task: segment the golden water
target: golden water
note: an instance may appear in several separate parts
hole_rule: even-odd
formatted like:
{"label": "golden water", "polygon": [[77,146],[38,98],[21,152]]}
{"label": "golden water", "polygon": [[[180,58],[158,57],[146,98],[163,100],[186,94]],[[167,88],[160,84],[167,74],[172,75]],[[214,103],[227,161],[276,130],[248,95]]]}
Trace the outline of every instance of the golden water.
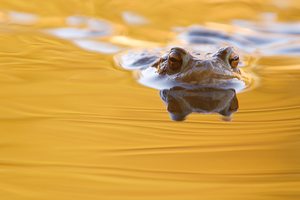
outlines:
{"label": "golden water", "polygon": [[[231,122],[221,121],[219,115],[191,114],[185,122],[175,122],[170,120],[164,104],[159,97],[158,91],[141,85],[135,81],[131,72],[116,67],[113,61],[113,55],[84,50],[69,40],[61,39],[45,33],[41,30],[66,26],[65,19],[70,16],[79,15],[107,20],[114,30],[112,34],[101,39],[123,48],[130,46],[141,47],[167,43],[175,34],[171,31],[173,27],[212,22],[227,25],[233,19],[259,20],[262,13],[269,12],[277,14],[277,20],[284,22],[300,20],[300,4],[298,0],[290,1],[251,0],[231,1],[220,0],[208,1],[187,0],[183,1],[97,0],[54,0],[50,1],[24,0],[0,0],[0,85],[1,91],[0,106],[0,200],[123,200],[127,199],[164,200],[219,200],[300,199],[300,125],[300,61],[299,56],[260,56],[252,61],[253,70],[259,78],[259,84],[251,90],[238,94],[239,110],[235,113]],[[121,17],[122,11],[130,11],[143,16],[150,22],[145,25],[127,25]],[[24,16],[14,21],[8,16],[10,11],[28,13],[36,15],[38,19],[22,22]]]}

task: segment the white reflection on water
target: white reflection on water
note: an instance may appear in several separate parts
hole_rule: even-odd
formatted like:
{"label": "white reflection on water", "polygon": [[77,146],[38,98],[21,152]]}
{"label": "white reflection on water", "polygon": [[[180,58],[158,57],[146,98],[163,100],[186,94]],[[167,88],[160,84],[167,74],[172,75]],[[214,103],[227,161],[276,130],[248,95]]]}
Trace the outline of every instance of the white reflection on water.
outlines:
{"label": "white reflection on water", "polygon": [[73,40],[74,44],[75,44],[84,49],[88,51],[98,52],[100,53],[111,54],[119,52],[121,49],[121,48],[117,46],[110,43],[98,41],[96,41],[85,39],[84,39]]}
{"label": "white reflection on water", "polygon": [[270,33],[293,34],[300,34],[300,23],[298,22],[277,22],[271,21],[269,20],[258,23],[253,22],[249,21],[241,20],[234,20],[233,23],[235,25],[251,29],[258,31]]}
{"label": "white reflection on water", "polygon": [[288,54],[292,56],[300,55],[300,22],[280,22],[276,21],[276,15],[272,13],[266,13],[262,16],[264,20],[259,22],[242,20],[233,20],[231,24],[207,23],[204,25],[194,25],[186,27],[177,28],[176,31],[178,34],[177,39],[173,43],[180,43],[189,46],[196,50],[210,47],[217,48],[227,45],[237,47],[240,52],[251,53],[258,53],[262,55],[273,55]]}
{"label": "white reflection on water", "polygon": [[122,17],[125,22],[130,25],[144,25],[149,23],[149,20],[142,16],[130,11],[125,11],[122,13]]}
{"label": "white reflection on water", "polygon": [[11,11],[7,13],[9,22],[10,23],[18,24],[23,25],[32,25],[38,22],[38,16],[30,13],[19,12],[13,11]]}
{"label": "white reflection on water", "polygon": [[101,37],[107,35],[107,33],[103,31],[99,30],[100,31],[93,31],[89,29],[84,29],[68,27],[69,28],[57,28],[48,30],[46,31],[52,35],[53,35],[63,39],[75,39],[84,38]]}
{"label": "white reflection on water", "polygon": [[92,18],[81,16],[71,16],[66,19],[66,23],[68,27],[57,28],[51,29],[46,30],[46,32],[57,37],[64,39],[70,40],[79,47],[88,51],[97,52],[107,54],[112,54],[120,51],[121,49],[120,47],[108,42],[101,41],[101,38],[112,35],[113,31],[113,26],[108,22],[104,20]]}
{"label": "white reflection on water", "polygon": [[94,37],[102,37],[111,35],[113,31],[113,27],[112,26],[109,22],[99,19],[92,18],[81,16],[70,16],[65,20],[68,27],[64,27],[51,29],[46,30],[47,32],[60,38],[67,39],[89,38]]}

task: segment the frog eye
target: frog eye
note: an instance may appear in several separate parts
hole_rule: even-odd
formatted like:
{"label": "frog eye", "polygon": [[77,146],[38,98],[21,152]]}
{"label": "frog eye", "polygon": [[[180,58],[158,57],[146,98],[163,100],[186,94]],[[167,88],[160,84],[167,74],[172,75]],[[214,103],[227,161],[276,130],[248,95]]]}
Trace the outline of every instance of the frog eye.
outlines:
{"label": "frog eye", "polygon": [[237,54],[233,53],[229,56],[229,62],[231,67],[233,68],[237,68],[239,61],[239,56]]}
{"label": "frog eye", "polygon": [[169,54],[168,59],[169,68],[173,71],[179,70],[181,67],[183,61],[182,57],[180,53],[175,51],[171,51]]}

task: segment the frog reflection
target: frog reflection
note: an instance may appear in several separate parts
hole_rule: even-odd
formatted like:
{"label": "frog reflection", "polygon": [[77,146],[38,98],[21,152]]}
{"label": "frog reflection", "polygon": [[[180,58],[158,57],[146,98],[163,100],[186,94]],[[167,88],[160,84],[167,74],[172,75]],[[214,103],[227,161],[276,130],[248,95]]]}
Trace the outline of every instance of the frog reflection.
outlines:
{"label": "frog reflection", "polygon": [[161,98],[167,104],[167,108],[173,120],[180,121],[184,120],[186,116],[193,112],[204,113],[218,113],[224,116],[224,120],[229,120],[232,113],[237,111],[238,107],[238,101],[236,97],[236,91],[240,91],[246,87],[249,82],[249,78],[248,74],[238,67],[240,58],[232,47],[225,47],[219,48],[216,52],[212,53],[208,52],[203,54],[187,50],[181,47],[174,47],[168,50],[163,49],[161,50],[129,52],[116,56],[116,60],[123,68],[131,70],[139,70],[136,74],[139,78],[139,82],[145,85],[161,90]]}
{"label": "frog reflection", "polygon": [[160,95],[162,100],[166,103],[168,112],[169,112],[172,119],[176,121],[183,121],[189,114],[193,112],[200,113],[218,113],[223,116],[223,120],[230,120],[231,115],[238,110],[238,100],[234,89],[210,88],[203,88],[189,89],[182,87],[177,86],[170,89],[165,89],[160,91]]}

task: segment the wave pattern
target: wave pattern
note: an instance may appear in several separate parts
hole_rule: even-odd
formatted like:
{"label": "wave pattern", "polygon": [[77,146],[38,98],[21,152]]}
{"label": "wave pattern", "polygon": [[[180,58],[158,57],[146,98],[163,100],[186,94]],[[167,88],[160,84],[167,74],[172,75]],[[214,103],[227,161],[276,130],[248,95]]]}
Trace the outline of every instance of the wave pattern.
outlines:
{"label": "wave pattern", "polygon": [[[72,0],[64,1],[53,0],[38,4],[33,0],[25,3],[17,0],[2,1],[0,8],[0,154],[0,199],[7,200],[59,199],[64,200],[130,200],[134,199],[145,200],[190,200],[199,199],[216,200],[297,200],[300,195],[300,147],[300,94],[297,87],[300,83],[299,37],[298,22],[300,5],[298,1],[211,1],[175,0],[157,3],[153,1],[122,1],[117,5],[116,1],[88,1],[84,3]],[[210,30],[211,37],[218,33],[226,38],[226,34],[238,31],[237,38],[259,31],[259,38],[248,37],[248,42],[252,42],[248,49],[244,48],[245,63],[259,78],[255,88],[238,94],[239,108],[230,122],[220,120],[221,116],[214,114],[191,114],[185,122],[170,122],[164,103],[160,100],[158,91],[139,85],[132,77],[132,73],[113,65],[113,54],[126,48],[159,45],[168,45],[170,41],[179,40],[170,29],[174,24],[189,25],[199,23]],[[259,42],[264,48],[254,51]],[[275,46],[263,46],[270,41]],[[183,37],[187,28],[180,29]],[[239,45],[243,52],[244,40]],[[204,39],[197,35],[198,42]],[[275,13],[264,13],[270,9]],[[249,19],[243,21],[238,18]]]}

